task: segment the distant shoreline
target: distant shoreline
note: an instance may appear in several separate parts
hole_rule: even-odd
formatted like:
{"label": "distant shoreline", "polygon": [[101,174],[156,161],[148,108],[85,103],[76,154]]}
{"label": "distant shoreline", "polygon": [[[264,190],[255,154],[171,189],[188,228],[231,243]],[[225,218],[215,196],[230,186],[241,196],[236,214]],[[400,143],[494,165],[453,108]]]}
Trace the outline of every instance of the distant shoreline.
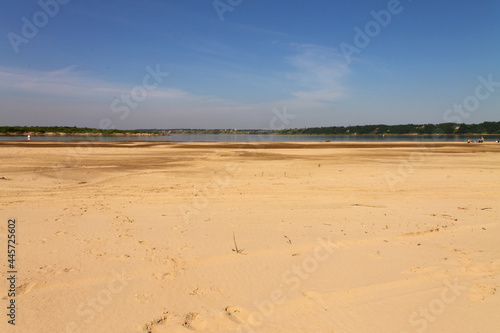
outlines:
{"label": "distant shoreline", "polygon": [[29,135],[34,136],[89,136],[96,137],[100,136],[104,137],[121,136],[172,136],[195,135],[256,135],[254,136],[263,135],[271,135],[282,136],[286,135],[295,136],[333,136],[331,137],[340,136],[395,136],[393,137],[402,136],[453,136],[500,136],[500,134],[469,133],[465,134],[448,134],[444,133],[426,134],[415,133],[397,134],[360,134],[356,133],[348,134],[326,134],[304,133],[300,133],[288,134],[271,132],[267,133],[254,134],[243,131],[235,133],[208,133],[211,131],[204,132],[200,131],[195,133],[192,132],[188,133],[151,133],[147,132],[133,133],[83,133],[77,132],[73,133],[53,132],[14,132],[0,133],[0,136],[25,136]]}
{"label": "distant shoreline", "polygon": [[0,126],[0,136],[6,136],[90,136],[94,137],[103,136],[159,136],[182,135],[289,135],[297,136],[306,135],[341,136],[419,136],[488,135],[500,135],[500,122],[487,122],[476,124],[452,123],[430,124],[376,125],[339,126],[319,127],[276,129],[173,129],[151,129],[145,128],[133,130],[101,129],[84,127],[52,126]]}
{"label": "distant shoreline", "polygon": [[106,137],[129,136],[169,136],[169,134],[159,133],[149,133],[145,132],[135,133],[122,132],[118,133],[90,133],[84,132],[86,133],[77,132],[73,133],[59,132],[8,132],[6,133],[0,133],[0,136],[28,136],[26,135],[35,136],[81,136],[100,137],[98,136]]}

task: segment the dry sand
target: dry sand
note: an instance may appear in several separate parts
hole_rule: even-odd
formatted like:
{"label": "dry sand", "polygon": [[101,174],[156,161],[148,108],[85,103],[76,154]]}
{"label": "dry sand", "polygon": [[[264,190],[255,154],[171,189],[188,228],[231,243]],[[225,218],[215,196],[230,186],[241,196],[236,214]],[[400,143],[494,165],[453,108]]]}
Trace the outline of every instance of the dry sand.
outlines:
{"label": "dry sand", "polygon": [[0,142],[0,236],[2,277],[7,271],[7,220],[16,217],[17,253],[16,327],[7,324],[8,281],[2,278],[2,332],[383,332],[499,332],[500,314],[500,145],[490,143],[469,145],[461,143],[340,144],[334,143],[309,144],[121,143],[46,143],[32,141],[28,143]]}

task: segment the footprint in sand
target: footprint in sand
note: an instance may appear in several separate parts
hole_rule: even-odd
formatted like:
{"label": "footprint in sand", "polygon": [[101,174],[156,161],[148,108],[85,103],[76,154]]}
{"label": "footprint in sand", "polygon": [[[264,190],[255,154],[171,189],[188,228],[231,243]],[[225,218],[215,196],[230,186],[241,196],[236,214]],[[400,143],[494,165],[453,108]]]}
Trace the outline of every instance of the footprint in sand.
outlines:
{"label": "footprint in sand", "polygon": [[417,266],[415,267],[411,267],[409,270],[409,272],[414,273],[425,274],[429,274],[433,272],[439,271],[439,267],[432,266],[424,267]]}
{"label": "footprint in sand", "polygon": [[197,288],[188,294],[190,295],[195,296],[206,295],[204,294],[215,293],[222,294],[223,292],[223,290],[221,288],[217,287],[211,287],[207,289],[203,288]]}
{"label": "footprint in sand", "polygon": [[159,259],[159,258],[154,256],[150,256],[146,258],[147,261],[151,263],[156,263]]}
{"label": "footprint in sand", "polygon": [[40,267],[39,268],[38,273],[42,275],[44,275],[48,273],[49,271],[49,269],[47,265],[44,266]]}
{"label": "footprint in sand", "polygon": [[170,281],[174,279],[177,275],[177,274],[173,272],[169,272],[167,273],[156,273],[152,275],[158,280],[165,281]]}
{"label": "footprint in sand", "polygon": [[191,312],[186,315],[185,320],[183,324],[183,326],[190,329],[199,331],[203,331],[205,330],[207,326],[207,322],[205,318],[204,319],[201,313],[193,312]]}
{"label": "footprint in sand", "polygon": [[148,323],[144,326],[144,330],[149,333],[154,332],[156,332],[157,327],[167,322],[167,321],[169,317],[168,312],[164,311],[160,318],[155,319]]}
{"label": "footprint in sand", "polygon": [[206,290],[204,289],[197,288],[195,289],[191,292],[188,294],[194,296],[204,295],[206,292]]}
{"label": "footprint in sand", "polygon": [[65,273],[69,273],[74,271],[74,268],[66,268],[62,270],[56,270],[55,273],[57,275]]}
{"label": "footprint in sand", "polygon": [[453,249],[450,251],[457,253],[458,253],[460,262],[464,265],[467,265],[471,263],[472,262],[472,258],[471,260],[469,253],[466,252],[458,249]]}
{"label": "footprint in sand", "polygon": [[232,320],[239,324],[246,324],[248,321],[249,315],[249,311],[239,306],[228,306],[224,309],[228,317]]}
{"label": "footprint in sand", "polygon": [[25,295],[31,292],[31,290],[35,287],[37,283],[36,281],[32,281],[32,282],[25,283],[20,285],[18,288],[18,292],[23,295]]}
{"label": "footprint in sand", "polygon": [[139,294],[136,294],[135,296],[137,300],[138,301],[143,304],[146,304],[150,302],[151,296],[151,295],[143,293]]}
{"label": "footprint in sand", "polygon": [[469,299],[472,301],[482,301],[486,299],[489,296],[496,294],[497,290],[495,286],[481,283],[477,283],[467,291],[469,291]]}
{"label": "footprint in sand", "polygon": [[182,258],[174,256],[168,256],[165,260],[164,258],[164,263],[173,265],[175,269],[176,267],[177,269],[178,265],[185,263],[184,262],[182,259]]}
{"label": "footprint in sand", "polygon": [[95,249],[91,249],[89,250],[84,252],[84,254],[91,254],[97,256],[95,257],[100,257],[105,255],[108,253],[104,252],[99,252],[99,250]]}

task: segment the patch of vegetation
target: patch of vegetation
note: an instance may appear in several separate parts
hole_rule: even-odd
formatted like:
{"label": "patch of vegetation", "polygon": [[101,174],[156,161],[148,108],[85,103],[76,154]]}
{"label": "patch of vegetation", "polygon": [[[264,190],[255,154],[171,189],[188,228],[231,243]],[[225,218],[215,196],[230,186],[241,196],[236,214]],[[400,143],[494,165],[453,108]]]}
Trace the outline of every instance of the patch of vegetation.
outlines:
{"label": "patch of vegetation", "polygon": [[460,135],[477,134],[481,135],[494,134],[500,134],[500,122],[485,122],[478,124],[452,123],[430,124],[381,125],[339,126],[306,128],[298,129],[287,129],[278,131],[278,134],[287,135]]}
{"label": "patch of vegetation", "polygon": [[[105,136],[118,135],[131,135],[146,134],[146,132],[135,130],[102,129],[83,127],[51,126],[0,126],[0,135],[26,135],[29,133],[36,133],[39,135],[57,134],[62,135],[101,135]],[[147,132],[149,134],[161,134],[156,132]]]}

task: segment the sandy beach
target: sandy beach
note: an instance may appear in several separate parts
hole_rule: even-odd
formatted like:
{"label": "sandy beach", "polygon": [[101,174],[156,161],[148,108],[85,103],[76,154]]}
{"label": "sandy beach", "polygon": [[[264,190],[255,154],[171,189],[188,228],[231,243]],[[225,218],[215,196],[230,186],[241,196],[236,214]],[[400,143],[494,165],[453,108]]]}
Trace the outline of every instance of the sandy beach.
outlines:
{"label": "sandy beach", "polygon": [[491,143],[478,144],[454,143],[260,143],[252,144],[140,142],[106,143],[0,142],[0,245],[3,250],[2,277],[9,271],[7,253],[8,219],[15,220],[16,247],[15,282],[16,326],[9,325],[7,292],[12,284],[3,277],[1,332],[311,332],[339,333],[348,332],[497,332],[500,325],[500,144]]}

